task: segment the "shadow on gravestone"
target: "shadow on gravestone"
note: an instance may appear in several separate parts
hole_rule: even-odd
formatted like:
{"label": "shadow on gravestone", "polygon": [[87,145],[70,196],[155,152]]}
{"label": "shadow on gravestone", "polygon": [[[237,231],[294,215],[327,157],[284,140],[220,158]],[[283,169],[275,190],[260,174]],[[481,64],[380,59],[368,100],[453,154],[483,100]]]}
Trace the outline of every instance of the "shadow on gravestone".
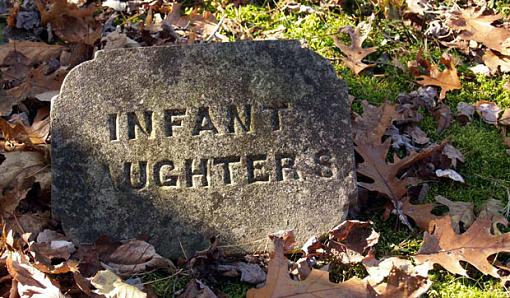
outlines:
{"label": "shadow on gravestone", "polygon": [[52,103],[52,205],[54,216],[62,221],[63,228],[75,242],[92,242],[103,233],[115,239],[127,239],[142,235],[148,236],[160,254],[171,257],[181,256],[183,247],[189,257],[197,250],[207,248],[209,237],[219,235],[222,244],[249,250],[265,249],[267,234],[282,229],[294,229],[299,243],[303,243],[311,236],[326,232],[345,218],[349,204],[355,197],[353,150],[350,125],[350,114],[345,83],[339,80],[329,62],[294,41],[262,41],[171,47],[159,47],[115,50],[97,53],[95,60],[84,63],[72,70],[65,80],[58,100]]}

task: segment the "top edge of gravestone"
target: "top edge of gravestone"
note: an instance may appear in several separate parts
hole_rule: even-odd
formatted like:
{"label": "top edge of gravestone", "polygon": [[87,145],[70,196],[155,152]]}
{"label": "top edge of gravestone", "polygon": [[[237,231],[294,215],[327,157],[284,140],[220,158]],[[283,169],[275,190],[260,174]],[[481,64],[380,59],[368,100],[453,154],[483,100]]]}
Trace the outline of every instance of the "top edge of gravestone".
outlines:
{"label": "top edge of gravestone", "polygon": [[[123,48],[103,50],[100,50],[95,53],[93,59],[82,63],[71,69],[64,79],[59,93],[62,95],[62,91],[65,90],[68,81],[72,79],[76,74],[94,63],[99,63],[106,61],[110,58],[117,57],[123,53],[144,52],[150,53],[156,51],[167,50],[171,52],[177,52],[192,48],[196,49],[201,48],[205,49],[214,47],[215,48],[248,47],[255,44],[264,46],[269,48],[271,47],[276,48],[276,47],[293,49],[297,51],[302,51],[303,54],[309,56],[311,60],[318,65],[326,66],[334,73],[334,69],[331,63],[326,59],[311,49],[304,47],[300,41],[295,39],[291,39],[287,40],[269,40],[241,41],[217,43],[200,43],[188,45],[169,45],[146,47]],[[338,80],[342,86],[342,88],[346,88],[345,82]]]}

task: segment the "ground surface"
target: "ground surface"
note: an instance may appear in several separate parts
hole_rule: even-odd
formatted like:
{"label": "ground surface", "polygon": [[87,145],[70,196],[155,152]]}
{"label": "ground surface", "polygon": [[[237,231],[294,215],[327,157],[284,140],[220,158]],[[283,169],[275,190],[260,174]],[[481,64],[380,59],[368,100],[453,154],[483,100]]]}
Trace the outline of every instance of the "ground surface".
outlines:
{"label": "ground surface", "polygon": [[[439,40],[429,37],[406,22],[400,14],[405,10],[405,4],[397,1],[380,1],[377,6],[369,1],[356,0],[344,1],[341,5],[335,1],[324,1],[336,5],[330,6],[320,5],[319,1],[294,1],[276,1],[206,1],[200,2],[184,1],[183,14],[190,13],[193,6],[211,13],[225,25],[219,26],[217,32],[231,41],[242,39],[298,39],[305,45],[331,61],[340,77],[347,82],[350,94],[354,96],[353,110],[360,113],[363,99],[377,106],[386,101],[394,102],[399,94],[411,92],[420,86],[406,66],[408,62],[416,60],[419,51],[424,49],[424,57],[438,63],[442,53],[447,49]],[[499,130],[496,126],[488,124],[478,117],[464,127],[456,122],[440,133],[436,132],[437,122],[429,113],[424,112],[425,119],[421,123],[422,128],[435,143],[447,139],[464,154],[465,163],[459,165],[456,170],[466,179],[464,184],[446,180],[431,181],[425,201],[431,201],[438,194],[455,201],[473,202],[478,209],[487,199],[498,199],[506,206],[509,200],[510,178],[510,159]],[[475,103],[482,100],[494,102],[502,109],[510,107],[509,75],[500,73],[490,76],[474,73],[468,68],[480,62],[456,49],[448,49],[449,53],[455,58],[462,85],[461,89],[447,92],[444,101],[455,115],[458,102]],[[429,275],[434,284],[426,295],[433,297],[507,297],[508,293],[499,280],[482,275],[474,270],[470,278],[459,277],[437,266]],[[377,256],[406,256],[417,252],[422,242],[422,232],[411,231],[393,215],[387,220],[383,219],[383,205],[358,214],[360,218],[374,221],[376,230],[381,235],[376,248]],[[357,75],[342,62],[343,53],[334,45],[333,36],[338,35],[338,28],[349,25],[356,26],[359,22],[367,20],[373,12],[375,16],[374,25],[362,47],[378,46],[377,50],[363,59],[367,63],[375,63],[374,67],[365,69]],[[172,275],[161,272],[152,272],[140,275],[145,283],[151,285],[158,296],[171,298],[175,292],[185,287],[190,278],[184,274]],[[210,287],[224,293],[229,297],[244,297],[251,286],[232,279],[225,279]],[[364,277],[367,273],[359,266],[339,266],[330,274],[333,281],[343,281],[353,276]],[[492,9],[506,16],[510,11],[507,1],[492,1],[487,4]],[[147,15],[120,16],[115,19],[116,25],[123,25],[127,22],[143,22]],[[399,13],[394,17],[384,13],[384,6],[393,5]],[[449,7],[462,3],[437,1],[434,5]],[[0,18],[0,28],[6,26],[7,17]],[[339,36],[342,41],[349,41],[348,36]]]}

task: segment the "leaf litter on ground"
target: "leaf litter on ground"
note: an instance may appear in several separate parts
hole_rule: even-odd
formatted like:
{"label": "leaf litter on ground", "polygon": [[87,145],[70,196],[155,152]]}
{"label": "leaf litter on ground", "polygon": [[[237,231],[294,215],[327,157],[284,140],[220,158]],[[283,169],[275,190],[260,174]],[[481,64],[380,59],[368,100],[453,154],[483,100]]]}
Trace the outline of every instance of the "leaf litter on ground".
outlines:
{"label": "leaf litter on ground", "polygon": [[[2,183],[2,210],[5,227],[3,263],[11,255],[11,273],[3,293],[29,293],[35,297],[57,297],[70,291],[90,295],[94,290],[106,296],[130,292],[136,297],[142,297],[151,291],[139,283],[133,288],[121,279],[156,269],[178,273],[172,263],[158,255],[153,247],[145,241],[134,239],[119,242],[101,238],[93,244],[76,247],[64,236],[50,217],[49,200],[23,211],[19,208],[35,184],[48,191],[50,185],[47,149],[51,139],[49,132],[49,101],[58,91],[65,75],[71,68],[88,59],[99,49],[176,44],[229,40],[225,33],[240,39],[253,38],[254,28],[222,16],[218,22],[215,15],[197,5],[184,13],[183,4],[134,2],[103,3],[103,10],[97,4],[80,1],[36,1],[38,7],[31,10],[13,9],[9,19],[9,29],[31,25],[50,33],[45,37],[35,34],[31,40],[12,41],[0,47],[0,69],[2,76],[0,119],[2,154],[0,168],[4,169]],[[298,261],[287,261],[283,254],[291,248],[293,240],[289,231],[274,237],[274,241],[285,238],[281,254],[274,254],[267,277],[264,270],[267,254],[260,254],[231,259],[224,255],[215,238],[208,249],[184,261],[186,273],[194,276],[182,293],[183,297],[205,296],[216,297],[212,286],[222,278],[233,278],[254,284],[267,283],[260,293],[306,293],[311,289],[324,289],[326,293],[338,293],[351,283],[354,294],[393,297],[419,296],[431,286],[426,272],[431,263],[414,266],[408,260],[396,258],[376,259],[374,255],[378,235],[368,222],[346,221],[330,231],[326,239],[315,235],[303,248]],[[423,109],[432,114],[438,125],[438,132],[448,129],[453,120],[449,106],[436,102],[437,92],[433,87],[425,87],[398,97],[396,105],[385,104],[381,107],[365,106],[365,114],[355,116],[355,133],[369,137],[371,142],[358,139],[357,152],[364,160],[357,167],[375,179],[375,183],[360,180],[360,186],[372,190],[371,200],[389,200],[386,210],[395,213],[409,226],[417,226],[428,233],[428,241],[446,243],[451,238],[474,237],[473,204],[439,199],[449,210],[446,214],[438,215],[431,213],[440,203],[410,204],[413,197],[408,188],[422,180],[438,180],[437,170],[455,178],[457,162],[465,162],[462,154],[449,143],[435,144],[419,126]],[[407,1],[407,12],[431,23],[425,34],[434,35],[444,45],[453,34],[452,45],[484,62],[492,75],[508,71],[508,27],[503,19],[484,6],[465,8],[438,8],[425,1]],[[344,64],[357,74],[374,65],[362,60],[376,52],[378,45],[362,48],[376,16],[372,16],[355,26],[340,27],[339,33],[347,33],[352,41],[347,46],[335,35],[334,44],[342,51]],[[440,87],[439,101],[443,101],[447,93],[462,87],[454,61],[446,52],[441,59],[444,69],[419,57],[416,64],[425,73],[414,73],[423,79],[417,84]],[[495,103],[481,101],[474,105],[467,104],[457,109],[456,120],[468,125],[476,112],[484,122],[500,126],[510,149],[510,138],[506,136],[508,108],[502,114]],[[507,251],[507,243],[498,247],[490,241],[507,238],[497,224],[505,221],[499,201],[487,200],[480,209],[479,218],[492,217],[477,233],[484,234],[490,225],[493,234],[483,236],[488,246],[499,252]],[[353,279],[341,284],[329,282],[329,272],[314,268],[331,259],[348,264],[363,263],[369,274],[365,280]],[[439,260],[443,250],[425,242],[416,259]],[[475,258],[471,255],[460,261],[480,266],[483,273],[492,272],[481,256],[489,252],[476,248],[481,257]],[[323,8],[288,4],[285,12],[306,15],[312,9],[319,14]],[[142,22],[127,22],[118,27],[112,24],[122,15],[142,17]],[[283,36],[287,27],[261,32],[261,37]],[[108,276],[108,280],[100,278],[95,290],[90,279],[95,276]],[[445,29],[451,30],[450,37],[440,36]],[[453,273],[458,273],[456,265],[447,264]],[[26,98],[37,99],[37,104],[26,102]],[[504,264],[495,262],[493,267],[504,268]],[[396,2],[391,2],[392,9],[400,9]],[[277,286],[269,277],[278,276]],[[41,14],[41,20],[28,16]],[[341,7],[330,0],[330,7]],[[385,10],[388,17],[398,15]],[[436,18],[443,11],[446,18]]]}

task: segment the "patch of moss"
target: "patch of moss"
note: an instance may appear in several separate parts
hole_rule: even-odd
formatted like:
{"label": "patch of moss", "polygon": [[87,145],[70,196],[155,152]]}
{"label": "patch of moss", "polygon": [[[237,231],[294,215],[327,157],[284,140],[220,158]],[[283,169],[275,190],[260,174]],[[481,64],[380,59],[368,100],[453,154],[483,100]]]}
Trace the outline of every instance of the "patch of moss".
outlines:
{"label": "patch of moss", "polygon": [[429,297],[434,298],[438,297],[459,298],[499,298],[508,297],[508,293],[500,283],[496,279],[484,277],[479,277],[475,279],[457,277],[448,273],[448,272],[443,269],[435,269],[429,276],[433,283],[431,288],[427,293]]}
{"label": "patch of moss", "polygon": [[152,273],[146,274],[142,276],[142,281],[150,287],[159,298],[166,298],[175,297],[174,293],[179,290],[184,289],[190,280],[190,278],[186,276],[180,276],[170,275],[166,273],[156,271]]}

